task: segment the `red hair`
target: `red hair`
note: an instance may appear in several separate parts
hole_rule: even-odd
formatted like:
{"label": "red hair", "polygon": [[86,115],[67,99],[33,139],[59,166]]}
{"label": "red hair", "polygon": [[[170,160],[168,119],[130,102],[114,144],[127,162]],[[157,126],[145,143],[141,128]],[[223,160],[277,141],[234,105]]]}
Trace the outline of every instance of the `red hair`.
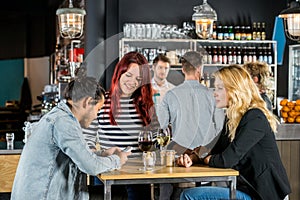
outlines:
{"label": "red hair", "polygon": [[111,101],[109,115],[111,124],[116,126],[115,116],[117,116],[117,112],[120,105],[120,100],[122,92],[120,87],[119,82],[121,75],[128,71],[130,64],[135,63],[139,65],[140,72],[142,79],[140,87],[135,90],[131,97],[135,106],[137,112],[140,116],[144,126],[146,126],[151,123],[151,118],[154,113],[154,109],[153,107],[154,103],[152,97],[153,92],[150,80],[151,79],[150,68],[147,59],[141,54],[137,52],[130,52],[125,54],[122,58],[117,64],[115,68],[112,80],[110,91],[110,95]]}

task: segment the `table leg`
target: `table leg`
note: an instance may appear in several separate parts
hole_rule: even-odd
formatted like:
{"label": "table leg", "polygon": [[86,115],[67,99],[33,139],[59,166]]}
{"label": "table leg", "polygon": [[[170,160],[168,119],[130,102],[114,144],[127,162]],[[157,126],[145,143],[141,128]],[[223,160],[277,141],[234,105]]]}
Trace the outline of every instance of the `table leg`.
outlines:
{"label": "table leg", "polygon": [[236,176],[232,176],[231,178],[230,185],[230,199],[236,199]]}
{"label": "table leg", "polygon": [[103,182],[104,184],[104,200],[111,200],[111,188],[112,182],[110,181],[105,181]]}

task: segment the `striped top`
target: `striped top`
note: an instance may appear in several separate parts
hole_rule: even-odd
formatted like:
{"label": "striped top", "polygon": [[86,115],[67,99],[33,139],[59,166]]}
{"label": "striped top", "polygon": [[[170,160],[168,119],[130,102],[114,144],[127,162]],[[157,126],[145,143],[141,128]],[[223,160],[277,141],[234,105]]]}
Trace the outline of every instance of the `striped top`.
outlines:
{"label": "striped top", "polygon": [[133,156],[141,154],[138,146],[138,136],[139,132],[143,129],[143,124],[139,114],[137,112],[132,98],[120,98],[120,104],[119,115],[115,117],[117,125],[111,125],[109,117],[110,102],[111,103],[110,99],[106,99],[105,103],[100,111],[99,111],[97,119],[92,122],[88,129],[83,129],[83,133],[89,147],[94,149],[98,138],[101,147],[101,149],[107,149],[114,146],[119,146],[122,150],[128,146],[133,146],[132,154]]}

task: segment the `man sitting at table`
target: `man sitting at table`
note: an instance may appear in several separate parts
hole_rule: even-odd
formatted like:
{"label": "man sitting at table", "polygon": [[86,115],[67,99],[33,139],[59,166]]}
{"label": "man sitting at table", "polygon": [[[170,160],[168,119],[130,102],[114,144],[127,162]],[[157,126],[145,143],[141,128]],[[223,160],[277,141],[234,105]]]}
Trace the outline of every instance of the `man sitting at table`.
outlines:
{"label": "man sitting at table", "polygon": [[104,90],[99,86],[94,78],[88,77],[81,77],[71,81],[67,86],[65,94],[66,103],[62,101],[48,113],[43,116],[32,128],[32,132],[22,152],[15,177],[11,197],[11,199],[18,200],[62,199],[89,199],[85,179],[86,174],[95,175],[111,170],[119,168],[125,163],[130,152],[122,152],[118,147],[113,147],[101,153],[106,157],[98,156],[89,149],[82,135],[82,127],[88,127],[92,120],[96,118],[98,110],[101,108],[104,102]]}

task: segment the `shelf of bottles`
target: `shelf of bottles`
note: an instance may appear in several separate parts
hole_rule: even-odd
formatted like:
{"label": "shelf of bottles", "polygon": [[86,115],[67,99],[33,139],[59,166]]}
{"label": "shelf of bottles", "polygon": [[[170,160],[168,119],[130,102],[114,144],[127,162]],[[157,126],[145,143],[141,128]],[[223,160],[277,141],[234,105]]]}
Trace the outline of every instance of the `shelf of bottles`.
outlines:
{"label": "shelf of bottles", "polygon": [[[213,80],[210,75],[219,68],[233,64],[237,64],[241,65],[245,63],[258,61],[267,63],[270,68],[270,77],[269,86],[270,92],[269,96],[273,103],[273,107],[276,108],[277,82],[277,42],[272,40],[262,40],[260,36],[260,39],[248,40],[249,38],[234,39],[226,38],[226,40],[211,39],[207,40],[191,39],[140,39],[122,38],[120,41],[119,59],[126,53],[132,51],[137,51],[142,53],[149,61],[150,64],[158,53],[162,53],[166,55],[170,58],[172,67],[171,70],[181,70],[180,63],[180,59],[183,54],[188,51],[197,51],[202,52],[203,56],[204,69],[203,78],[203,83],[209,87],[213,87]],[[261,33],[258,35],[265,35]]]}
{"label": "shelf of bottles", "polygon": [[213,87],[213,81],[212,74],[217,70],[223,67],[227,66],[231,64],[236,64],[240,65],[244,64],[248,62],[263,62],[267,63],[270,68],[269,89],[268,94],[273,104],[274,110],[276,106],[277,84],[277,42],[269,40],[207,40],[196,40],[196,50],[202,52],[204,56],[203,57],[204,66],[203,79],[204,84],[209,87]]}
{"label": "shelf of bottles", "polygon": [[290,45],[289,48],[289,80],[288,82],[289,86],[288,95],[288,99],[294,101],[298,99],[300,99],[300,45]]}
{"label": "shelf of bottles", "polygon": [[194,40],[190,39],[138,39],[122,38],[119,45],[120,49],[119,58],[121,58],[127,53],[131,51],[136,51],[142,53],[148,60],[150,64],[158,54],[166,54],[171,61],[171,65],[175,67],[172,69],[175,69],[180,65],[179,60],[180,62],[180,57],[186,52],[195,49],[195,45]]}

